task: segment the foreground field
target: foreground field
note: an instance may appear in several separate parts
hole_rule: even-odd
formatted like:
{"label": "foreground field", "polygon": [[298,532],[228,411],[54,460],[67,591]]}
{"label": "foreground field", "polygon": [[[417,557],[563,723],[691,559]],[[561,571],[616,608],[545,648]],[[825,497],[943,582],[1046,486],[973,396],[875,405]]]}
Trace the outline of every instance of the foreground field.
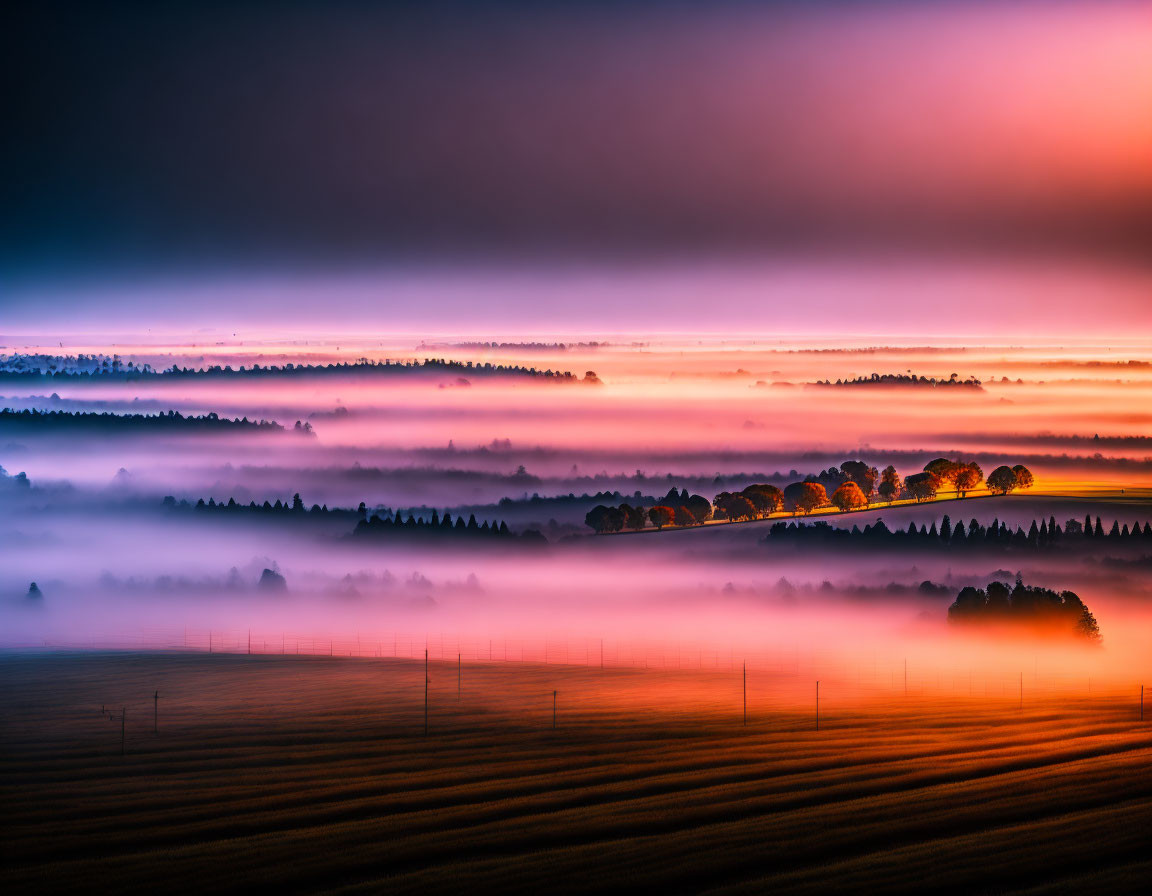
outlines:
{"label": "foreground field", "polygon": [[[178,654],[28,654],[0,658],[7,699],[3,720],[4,892],[100,891],[457,892],[461,890],[547,892],[632,889],[677,892],[965,891],[1000,892],[1140,889],[1152,873],[1147,833],[1152,823],[1152,730],[1129,695],[1033,693],[986,698],[953,691],[898,693],[822,681],[820,724],[804,705],[810,683],[760,677],[749,682],[748,725],[743,726],[742,679],[727,672],[627,670],[508,664],[432,664],[428,736],[424,735],[424,664],[401,660]],[[100,712],[127,708],[123,757],[119,723]],[[153,734],[153,691],[160,692],[157,733]]]}

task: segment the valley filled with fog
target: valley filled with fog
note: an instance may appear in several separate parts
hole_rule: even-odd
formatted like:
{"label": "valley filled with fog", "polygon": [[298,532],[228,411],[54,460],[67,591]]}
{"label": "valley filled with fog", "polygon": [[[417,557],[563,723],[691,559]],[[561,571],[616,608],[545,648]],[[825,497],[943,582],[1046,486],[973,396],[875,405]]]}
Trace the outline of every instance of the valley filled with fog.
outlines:
{"label": "valley filled with fog", "polygon": [[[520,657],[653,657],[803,654],[826,662],[996,653],[1011,665],[1017,631],[982,639],[948,624],[948,609],[962,589],[1000,581],[1076,592],[1099,621],[1102,644],[1043,643],[1104,676],[1143,661],[1150,602],[1152,418],[1152,352],[1136,346],[843,346],[637,337],[537,343],[246,344],[79,347],[62,359],[49,348],[24,347],[7,355],[0,375],[3,567],[0,571],[4,640],[10,645],[236,645],[254,631],[263,646],[332,651],[335,643],[414,654],[434,641],[495,658],[493,642]],[[731,523],[709,506],[717,496],[760,483],[779,487],[820,476],[831,498],[845,460],[911,477],[937,457],[979,465],[980,487],[962,500],[945,488],[929,502],[868,495],[869,504],[845,515],[826,505],[798,518],[785,505],[761,518]],[[710,508],[691,525],[597,534],[586,522],[595,507],[677,505],[691,496]],[[1026,465],[1032,486],[996,497],[982,479],[1000,465]],[[780,523],[849,529],[844,539],[783,532]],[[964,544],[936,536],[946,517],[967,530]],[[1072,535],[1086,518],[1102,520],[1104,538]],[[993,522],[1006,527],[1001,542],[985,536]]]}

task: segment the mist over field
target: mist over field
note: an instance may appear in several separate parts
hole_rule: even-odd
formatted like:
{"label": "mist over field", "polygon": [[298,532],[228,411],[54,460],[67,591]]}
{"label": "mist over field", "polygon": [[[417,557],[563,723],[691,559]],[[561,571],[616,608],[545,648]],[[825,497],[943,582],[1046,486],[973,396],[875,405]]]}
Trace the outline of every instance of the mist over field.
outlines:
{"label": "mist over field", "polygon": [[[1152,393],[1148,351],[1108,347],[891,345],[853,347],[640,337],[592,344],[433,342],[376,347],[317,344],[308,346],[118,349],[120,376],[71,376],[104,363],[76,361],[37,376],[9,374],[0,384],[5,408],[59,413],[56,425],[13,415],[0,422],[5,468],[26,473],[30,486],[7,486],[0,527],[13,550],[3,570],[5,629],[10,643],[92,643],[150,637],[199,645],[209,631],[233,639],[253,628],[284,647],[289,639],[406,643],[410,652],[436,636],[474,645],[509,639],[525,644],[606,642],[623,651],[643,642],[688,650],[769,655],[787,646],[844,662],[863,653],[923,651],[940,663],[963,648],[946,612],[961,588],[1021,576],[1029,584],[1076,591],[1096,614],[1105,640],[1091,660],[1100,676],[1134,662],[1148,607],[1147,540],[1061,553],[972,549],[936,551],[896,545],[802,550],[769,534],[772,522],[597,537],[584,521],[595,505],[632,501],[650,507],[678,488],[711,499],[759,482],[784,486],[853,459],[910,475],[938,456],[979,463],[985,475],[1000,464],[1026,464],[1037,479],[1026,494],[890,506],[873,494],[873,508],[825,524],[896,529],[952,522],[1017,526],[1095,516],[1139,529],[1149,518],[1146,483],[1152,462],[1140,395]],[[357,523],[369,516],[430,519],[432,513],[510,527],[507,541],[356,536]],[[276,422],[266,431],[147,428],[147,417],[173,411],[190,418]],[[364,360],[444,358],[449,350],[462,369],[411,373],[325,366]],[[67,422],[79,413],[145,415],[135,429]],[[469,375],[468,365],[577,375],[567,382],[530,374]],[[139,370],[219,370],[215,376],[132,375],[128,360]],[[260,581],[264,568],[284,576],[283,590],[268,591]],[[257,378],[240,372],[253,366],[282,368]],[[42,599],[24,596],[30,581],[38,582]],[[298,493],[301,512],[286,512]]]}
{"label": "mist over field", "polygon": [[95,4],[14,0],[0,30],[6,85],[0,163],[0,790],[5,795],[0,893],[30,893],[573,893],[1099,893],[1147,891],[1152,817],[1152,361],[1152,34],[1147,0],[713,0],[707,4],[616,0]]}

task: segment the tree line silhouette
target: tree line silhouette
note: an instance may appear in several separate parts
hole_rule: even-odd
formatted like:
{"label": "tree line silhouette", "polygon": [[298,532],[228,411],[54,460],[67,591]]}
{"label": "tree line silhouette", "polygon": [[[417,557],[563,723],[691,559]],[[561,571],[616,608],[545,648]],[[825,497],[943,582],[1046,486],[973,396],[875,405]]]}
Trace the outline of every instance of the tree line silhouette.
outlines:
{"label": "tree line silhouette", "polygon": [[386,539],[403,538],[426,539],[488,539],[537,543],[547,543],[546,536],[534,529],[518,534],[512,531],[505,522],[489,521],[478,523],[474,514],[470,514],[467,521],[459,514],[454,521],[450,513],[446,512],[442,518],[434,509],[429,518],[417,517],[410,513],[406,520],[399,515],[382,517],[375,514],[357,523],[353,532],[353,537]]}
{"label": "tree line silhouette", "polygon": [[1122,524],[1116,519],[1106,533],[1100,517],[1068,520],[1062,528],[1052,516],[1047,520],[1033,520],[1027,531],[1019,525],[1014,530],[996,518],[986,527],[973,518],[966,526],[962,520],[953,525],[948,515],[944,515],[939,527],[934,520],[930,527],[912,522],[905,528],[889,529],[881,519],[862,528],[854,525],[851,529],[834,526],[825,521],[810,523],[780,520],[770,528],[765,539],[767,543],[822,546],[832,543],[843,546],[892,547],[900,549],[920,549],[1071,550],[1101,547],[1152,546],[1152,524]]}
{"label": "tree line silhouette", "polygon": [[[253,500],[246,504],[237,501],[231,497],[226,501],[217,502],[213,497],[207,500],[200,498],[193,504],[186,499],[178,500],[172,495],[163,497],[162,506],[174,510],[236,515],[292,517],[299,516],[336,518],[351,521],[364,519],[368,511],[363,501],[358,509],[342,508],[330,508],[325,504],[313,504],[310,508],[306,507],[298,492],[289,502],[278,499],[273,502],[266,500],[260,503]],[[382,508],[380,512],[391,513]]]}
{"label": "tree line silhouette", "polygon": [[[285,427],[275,421],[220,417],[215,413],[200,415],[184,415],[174,410],[152,414],[119,414],[108,412],[86,412],[44,411],[33,409],[15,410],[7,408],[0,410],[0,431],[49,431],[82,430],[111,432],[188,430],[195,431],[234,431],[277,432],[285,431]],[[297,421],[294,431],[303,434],[312,434],[310,424]]]}
{"label": "tree line silhouette", "polygon": [[849,379],[819,380],[811,384],[815,386],[873,386],[945,388],[957,388],[982,390],[982,381],[974,377],[959,380],[959,375],[954,373],[948,379],[920,376],[913,374],[882,374],[874,373],[869,376],[861,376]]}
{"label": "tree line silhouette", "polygon": [[1078,595],[1068,590],[1059,592],[1038,586],[1025,586],[1018,575],[1014,588],[996,580],[988,584],[987,590],[971,587],[962,589],[948,611],[948,621],[954,625],[971,626],[1000,626],[1025,627],[1041,631],[1058,632],[1078,637],[1093,643],[1100,642],[1101,636],[1097,620]]}
{"label": "tree line silhouette", "polygon": [[74,358],[43,356],[36,367],[26,363],[24,356],[13,356],[19,363],[9,358],[0,363],[0,381],[48,381],[57,382],[165,380],[309,376],[386,375],[415,375],[433,373],[448,373],[460,376],[487,377],[527,377],[573,382],[579,379],[570,372],[542,370],[533,367],[437,359],[398,361],[361,358],[355,361],[324,364],[303,364],[263,365],[256,363],[249,366],[213,365],[205,367],[181,367],[175,364],[166,369],[154,369],[150,364],[136,365],[130,361],[125,364],[116,355],[110,360],[105,358],[90,366],[76,367]]}
{"label": "tree line silhouette", "polygon": [[[585,523],[599,534],[644,529],[649,522],[658,530],[668,526],[697,526],[711,519],[735,522],[762,519],[783,511],[806,515],[822,507],[833,506],[844,512],[872,507],[874,494],[887,504],[899,499],[926,501],[935,499],[940,491],[951,488],[959,499],[979,488],[984,479],[982,469],[976,463],[941,458],[930,461],[921,472],[902,478],[891,464],[882,471],[860,460],[850,460],[782,488],[768,483],[755,483],[738,492],[721,491],[712,500],[674,488],[652,508],[626,501],[617,506],[599,504],[586,513]],[[988,478],[988,487],[995,495],[1033,486],[1034,477],[1024,465],[998,467]]]}
{"label": "tree line silhouette", "polygon": [[416,350],[440,349],[439,348],[478,350],[490,349],[507,350],[536,351],[565,351],[571,348],[576,349],[605,347],[610,343],[597,341],[569,343],[559,342],[481,342],[429,343],[421,343]]}
{"label": "tree line silhouette", "polygon": [[310,508],[306,506],[300,494],[296,493],[290,501],[272,501],[241,503],[230,497],[227,502],[200,498],[193,504],[186,499],[178,500],[173,496],[165,496],[161,505],[173,510],[228,516],[285,520],[332,519],[357,521],[352,534],[359,537],[403,536],[519,538],[528,541],[546,541],[542,533],[532,529],[518,535],[504,521],[478,522],[474,513],[466,518],[461,513],[454,519],[448,511],[442,516],[434,508],[427,519],[409,512],[407,517],[382,506],[371,510],[362,501],[357,508],[330,508],[325,504],[313,504]]}

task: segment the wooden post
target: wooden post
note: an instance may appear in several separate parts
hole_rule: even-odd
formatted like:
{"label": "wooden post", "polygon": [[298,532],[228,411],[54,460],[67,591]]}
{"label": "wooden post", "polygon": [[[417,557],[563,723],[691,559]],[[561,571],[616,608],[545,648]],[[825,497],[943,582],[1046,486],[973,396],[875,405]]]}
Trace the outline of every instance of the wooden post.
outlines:
{"label": "wooden post", "polygon": [[553,695],[553,730],[556,730],[557,724],[557,692],[558,691],[554,690]]}
{"label": "wooden post", "polygon": [[816,684],[816,705],[815,730],[819,732],[819,682],[817,679]]}
{"label": "wooden post", "polygon": [[158,689],[154,693],[154,735],[158,735]]}
{"label": "wooden post", "polygon": [[424,735],[427,736],[428,732],[428,700],[429,696],[428,651],[426,647],[425,654],[425,689],[424,712]]}

